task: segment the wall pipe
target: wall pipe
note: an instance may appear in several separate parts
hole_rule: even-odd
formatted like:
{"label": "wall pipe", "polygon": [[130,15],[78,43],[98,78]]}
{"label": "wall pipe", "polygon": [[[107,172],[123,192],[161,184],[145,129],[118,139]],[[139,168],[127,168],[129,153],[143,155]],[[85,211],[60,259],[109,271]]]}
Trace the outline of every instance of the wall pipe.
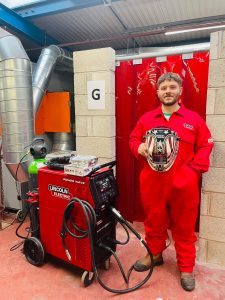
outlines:
{"label": "wall pipe", "polygon": [[[147,58],[154,57],[166,56],[178,54],[182,54],[195,52],[208,51],[210,48],[210,43],[201,43],[197,44],[186,45],[171,47],[147,48],[148,50],[149,48],[148,52],[141,52],[137,54],[129,54],[131,55],[123,54],[117,54],[116,57],[116,62],[123,61],[137,59]],[[141,48],[144,50],[145,48]]]}

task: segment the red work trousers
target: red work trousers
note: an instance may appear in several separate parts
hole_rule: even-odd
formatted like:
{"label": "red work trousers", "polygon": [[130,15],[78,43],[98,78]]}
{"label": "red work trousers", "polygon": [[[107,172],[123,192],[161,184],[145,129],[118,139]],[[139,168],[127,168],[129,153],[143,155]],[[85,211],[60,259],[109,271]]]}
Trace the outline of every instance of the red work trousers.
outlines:
{"label": "red work trousers", "polygon": [[192,272],[195,264],[196,253],[195,244],[196,240],[195,227],[198,212],[199,200],[199,174],[189,166],[184,164],[177,166],[176,161],[171,169],[165,172],[157,172],[153,170],[146,164],[140,175],[140,186],[142,202],[145,214],[145,221],[144,223],[146,236],[145,238],[148,245],[154,255],[162,252],[166,247],[166,241],[168,237],[167,230],[170,227],[175,246],[178,267],[181,272]]}

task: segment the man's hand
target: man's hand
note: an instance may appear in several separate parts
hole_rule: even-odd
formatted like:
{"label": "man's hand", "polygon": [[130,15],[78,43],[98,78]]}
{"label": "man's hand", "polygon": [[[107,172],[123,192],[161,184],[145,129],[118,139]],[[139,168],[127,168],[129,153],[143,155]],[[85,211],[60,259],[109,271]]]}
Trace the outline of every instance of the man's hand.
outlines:
{"label": "man's hand", "polygon": [[140,144],[138,150],[138,154],[139,154],[144,157],[146,158],[148,154],[148,151],[145,143],[141,143],[143,144]]}

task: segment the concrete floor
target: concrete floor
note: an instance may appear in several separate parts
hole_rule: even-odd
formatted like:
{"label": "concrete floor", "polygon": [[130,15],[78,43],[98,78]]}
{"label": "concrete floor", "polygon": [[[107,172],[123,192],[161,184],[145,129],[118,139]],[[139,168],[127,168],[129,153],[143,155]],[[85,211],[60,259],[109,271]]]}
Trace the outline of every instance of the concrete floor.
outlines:
{"label": "concrete floor", "polygon": [[[36,267],[28,263],[22,252],[22,246],[13,251],[9,251],[11,247],[22,241],[14,234],[19,223],[15,223],[0,232],[0,300],[67,300],[78,299],[86,300],[93,299],[97,300],[108,299],[127,299],[132,300],[136,299],[151,300],[187,300],[191,299],[208,300],[225,300],[225,269],[221,269],[215,266],[197,264],[195,269],[196,283],[196,289],[192,292],[187,292],[182,289],[179,282],[179,273],[177,269],[174,249],[172,244],[164,253],[165,264],[155,268],[149,281],[142,287],[136,291],[124,295],[113,294],[103,289],[96,280],[89,286],[85,288],[81,283],[81,273],[76,267],[69,265],[50,257],[42,267]],[[126,270],[140,257],[145,254],[145,250],[132,234],[130,242],[127,246],[119,246],[117,249],[117,254],[120,258]],[[101,271],[101,279],[108,285],[113,288],[125,288],[122,277],[118,270],[114,259],[111,259],[111,268],[107,271]],[[143,278],[143,273],[133,272],[130,280],[131,284],[135,284]],[[139,232],[143,234],[143,226],[139,222],[133,225]],[[121,240],[124,235],[122,228],[118,228],[117,235]],[[23,235],[26,235],[25,227],[29,225],[27,221],[19,232]]]}

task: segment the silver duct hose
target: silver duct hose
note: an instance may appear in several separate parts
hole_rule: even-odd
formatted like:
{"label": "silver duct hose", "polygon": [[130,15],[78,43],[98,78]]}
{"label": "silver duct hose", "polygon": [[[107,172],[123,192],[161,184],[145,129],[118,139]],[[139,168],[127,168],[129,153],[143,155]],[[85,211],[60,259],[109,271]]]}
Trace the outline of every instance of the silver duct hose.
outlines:
{"label": "silver duct hose", "polygon": [[0,107],[2,123],[2,138],[3,160],[11,173],[15,179],[21,182],[28,181],[28,177],[27,168],[30,162],[30,156],[26,156],[27,149],[24,149],[25,146],[29,146],[32,142],[34,135],[32,99],[32,87],[31,66],[30,61],[19,39],[2,29],[0,29]]}
{"label": "silver duct hose", "polygon": [[0,106],[2,126],[2,139],[3,159],[10,172],[17,181],[22,182],[28,181],[28,166],[33,158],[26,156],[26,152],[29,148],[25,150],[24,147],[28,146],[32,143],[34,136],[34,117],[36,115],[52,73],[57,63],[64,66],[68,70],[73,70],[73,61],[71,55],[59,47],[53,45],[43,49],[33,73],[33,81],[31,75],[31,63],[19,39],[2,29],[0,29]]}
{"label": "silver duct hose", "polygon": [[67,52],[55,45],[52,45],[44,49],[43,49],[34,70],[32,77],[33,77],[33,100],[34,116],[36,116],[42,100],[43,95],[44,95],[50,79],[52,73],[57,63],[61,64],[72,70],[73,66],[73,60],[70,54],[66,53]]}
{"label": "silver duct hose", "polygon": [[67,151],[68,150],[75,150],[75,136],[73,133],[69,133],[61,132],[59,133],[54,133],[53,138],[53,146],[52,151],[55,152],[63,150]]}
{"label": "silver duct hose", "polygon": [[[60,67],[64,67],[68,71],[73,72],[73,60],[71,54],[55,45],[52,45],[42,50],[41,54],[35,67],[34,71],[32,75],[33,79],[33,102],[34,116],[36,116],[47,87],[51,78],[51,74],[53,73],[55,66],[60,64]],[[75,144],[75,138],[73,133],[53,133],[53,151],[60,150],[75,150],[74,142]],[[45,139],[50,137],[47,132],[44,136]]]}

